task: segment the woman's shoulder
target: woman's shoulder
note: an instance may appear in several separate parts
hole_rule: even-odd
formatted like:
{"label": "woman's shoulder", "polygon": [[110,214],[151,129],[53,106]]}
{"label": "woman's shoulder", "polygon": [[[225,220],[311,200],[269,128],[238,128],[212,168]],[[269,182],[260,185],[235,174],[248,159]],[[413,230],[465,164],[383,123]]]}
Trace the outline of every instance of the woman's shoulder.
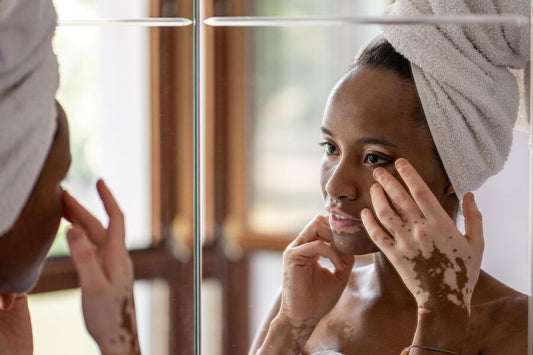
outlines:
{"label": "woman's shoulder", "polygon": [[472,300],[472,310],[469,325],[469,337],[484,349],[483,353],[497,353],[505,350],[505,354],[520,354],[527,348],[528,316],[528,296],[509,287],[486,273],[482,272]]}
{"label": "woman's shoulder", "polygon": [[525,309],[527,310],[528,296],[510,287],[483,271],[482,271],[475,289],[472,301],[473,307],[494,308],[502,309],[501,307],[513,309]]}

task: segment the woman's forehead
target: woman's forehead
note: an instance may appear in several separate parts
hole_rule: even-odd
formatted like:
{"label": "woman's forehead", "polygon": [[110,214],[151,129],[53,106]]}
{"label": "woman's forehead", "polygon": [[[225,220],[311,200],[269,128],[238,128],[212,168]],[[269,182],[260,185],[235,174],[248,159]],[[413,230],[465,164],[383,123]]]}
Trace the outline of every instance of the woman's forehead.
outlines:
{"label": "woman's forehead", "polygon": [[420,124],[416,124],[418,111],[417,106],[419,102],[415,88],[390,70],[363,68],[348,73],[337,85],[330,96],[326,109],[323,122],[323,126],[332,132],[341,131],[347,133],[353,130],[359,132],[371,132],[376,131],[384,133],[388,131],[398,134],[416,135],[420,134]]}
{"label": "woman's forehead", "polygon": [[415,153],[425,157],[433,157],[435,148],[430,132],[426,125],[421,124],[419,101],[415,87],[399,77],[396,73],[386,69],[363,68],[348,73],[338,84],[330,96],[322,124],[322,132],[329,132],[333,139],[340,145],[348,144],[355,147],[371,146],[384,146],[408,157]]}

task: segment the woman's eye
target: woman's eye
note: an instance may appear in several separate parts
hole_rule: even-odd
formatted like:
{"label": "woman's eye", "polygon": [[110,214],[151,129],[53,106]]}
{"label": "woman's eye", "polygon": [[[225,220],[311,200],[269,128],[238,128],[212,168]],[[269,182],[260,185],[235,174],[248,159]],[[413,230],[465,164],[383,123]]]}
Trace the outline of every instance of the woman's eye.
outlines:
{"label": "woman's eye", "polygon": [[383,165],[391,161],[390,159],[382,157],[376,154],[372,153],[367,153],[364,158],[364,162],[365,164],[376,165]]}
{"label": "woman's eye", "polygon": [[331,155],[336,153],[336,149],[334,145],[328,142],[321,142],[320,145],[325,147],[325,150],[326,154]]}

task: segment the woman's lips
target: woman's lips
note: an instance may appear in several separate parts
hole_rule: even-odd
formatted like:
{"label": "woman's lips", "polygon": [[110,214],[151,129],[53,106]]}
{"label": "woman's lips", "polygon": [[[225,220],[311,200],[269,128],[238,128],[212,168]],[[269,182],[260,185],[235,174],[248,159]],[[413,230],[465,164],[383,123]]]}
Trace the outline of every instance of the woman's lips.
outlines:
{"label": "woman's lips", "polygon": [[359,219],[350,216],[346,214],[339,211],[331,210],[329,213],[329,222],[330,226],[335,232],[342,233],[355,233],[361,231],[362,225],[362,221]]}

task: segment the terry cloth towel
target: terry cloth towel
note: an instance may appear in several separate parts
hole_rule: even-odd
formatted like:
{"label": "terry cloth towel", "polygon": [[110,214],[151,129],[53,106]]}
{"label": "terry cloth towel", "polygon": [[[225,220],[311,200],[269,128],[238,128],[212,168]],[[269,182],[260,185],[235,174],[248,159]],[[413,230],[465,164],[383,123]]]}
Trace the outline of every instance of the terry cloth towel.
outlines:
{"label": "terry cloth towel", "polygon": [[11,228],[22,210],[40,174],[41,169],[48,154],[57,126],[57,115],[55,103],[55,95],[59,80],[57,59],[52,50],[51,41],[55,30],[56,14],[51,0],[0,0],[0,236]]}
{"label": "terry cloth towel", "polygon": [[[530,25],[524,26],[495,24],[491,25],[384,25],[384,34],[398,52],[405,56],[411,63],[414,78],[432,136],[446,171],[458,198],[462,199],[463,195],[480,187],[488,178],[501,170],[507,158],[512,142],[513,127],[516,121],[519,104],[519,92],[517,82],[509,68],[524,69],[529,62],[530,38]],[[530,16],[530,2],[523,0],[398,0],[386,10],[386,15],[397,16],[495,14],[513,14]]]}

